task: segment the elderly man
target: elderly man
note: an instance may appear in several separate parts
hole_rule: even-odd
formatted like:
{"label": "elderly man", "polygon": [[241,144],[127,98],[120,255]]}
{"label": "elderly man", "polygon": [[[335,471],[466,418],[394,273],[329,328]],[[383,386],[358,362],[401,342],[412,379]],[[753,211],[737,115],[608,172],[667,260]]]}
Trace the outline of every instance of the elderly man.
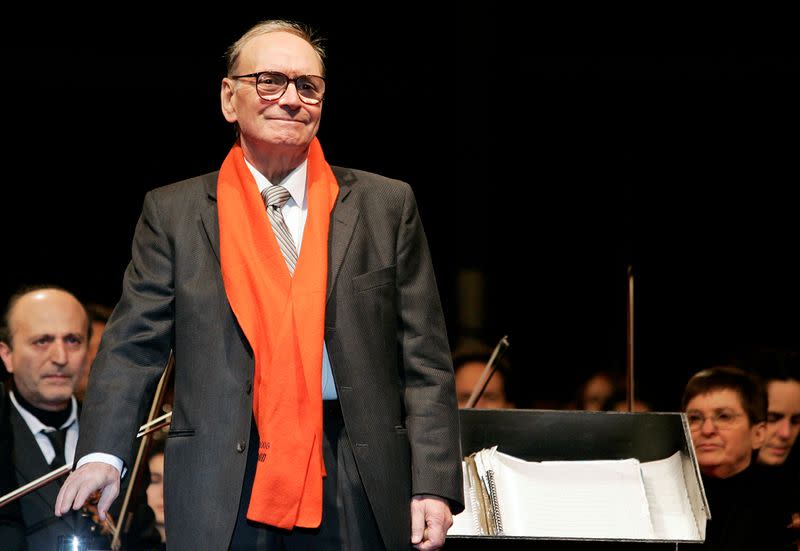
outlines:
{"label": "elderly man", "polygon": [[121,470],[133,461],[125,444],[138,425],[172,347],[176,357],[173,417],[165,455],[165,520],[167,541],[177,549],[367,549],[440,548],[454,513],[463,509],[458,419],[449,349],[428,247],[409,185],[362,171],[328,166],[316,137],[326,90],[322,48],[302,26],[284,21],[266,21],[251,29],[228,50],[228,74],[221,83],[221,111],[240,136],[218,171],[151,192],[146,197],[119,303],[107,326],[92,372],[82,421],[91,429],[79,441],[79,466],[63,486],[56,509],[60,515],[79,505],[90,492],[102,488],[101,512],[117,495]]}

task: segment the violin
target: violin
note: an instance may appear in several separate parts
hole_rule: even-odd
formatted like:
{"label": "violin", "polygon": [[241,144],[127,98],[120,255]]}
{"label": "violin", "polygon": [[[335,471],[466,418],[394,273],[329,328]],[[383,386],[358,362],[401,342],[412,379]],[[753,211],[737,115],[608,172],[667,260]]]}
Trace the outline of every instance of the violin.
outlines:
{"label": "violin", "polygon": [[100,520],[99,514],[97,506],[101,495],[100,491],[96,491],[89,496],[81,509],[81,516],[88,519],[91,523],[89,529],[90,533],[94,536],[100,535],[113,538],[116,532],[115,523],[113,517],[107,512],[105,521]]}

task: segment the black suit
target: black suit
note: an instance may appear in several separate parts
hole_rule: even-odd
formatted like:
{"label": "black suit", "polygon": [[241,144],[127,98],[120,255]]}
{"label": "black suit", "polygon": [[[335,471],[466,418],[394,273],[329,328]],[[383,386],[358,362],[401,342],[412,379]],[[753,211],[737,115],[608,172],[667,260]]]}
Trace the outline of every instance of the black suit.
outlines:
{"label": "black suit", "polygon": [[[83,534],[86,528],[86,524],[77,512],[71,512],[61,517],[56,517],[54,513],[56,500],[60,487],[60,481],[45,485],[19,499],[27,535],[28,549],[32,551],[37,550],[56,549],[59,534],[65,536]],[[53,470],[48,464],[33,434],[23,418],[13,405],[9,404],[9,418],[14,438],[13,453],[17,485],[21,486],[46,474]]]}
{"label": "black suit", "polygon": [[[64,477],[37,489],[19,499],[28,547],[30,551],[57,549],[58,536],[80,536],[90,548],[108,548],[111,536],[101,533],[101,526],[93,522],[90,515],[81,511],[68,513],[58,518],[54,513],[56,499]],[[53,467],[48,464],[34,435],[16,408],[9,401],[8,408],[8,421],[13,433],[14,442],[9,451],[13,461],[16,487],[21,486],[52,471]],[[127,525],[128,531],[122,535],[123,548],[132,550],[151,549],[160,539],[153,527],[154,520],[152,511],[146,507],[141,507]],[[109,515],[117,520],[122,500],[117,500],[112,506]],[[140,493],[134,494],[134,498],[144,502],[144,486],[140,486]],[[123,482],[121,493],[124,494],[131,479],[127,477]],[[0,538],[0,551],[6,551],[5,540]]]}
{"label": "black suit", "polygon": [[[236,519],[244,475],[252,412],[253,354],[228,304],[220,272],[216,172],[148,193],[134,239],[132,260],[125,274],[122,298],[107,326],[91,374],[88,396],[83,411],[78,457],[96,451],[114,454],[131,464],[130,436],[145,416],[151,395],[171,348],[176,351],[175,402],[165,458],[165,510],[169,545],[175,549],[218,550],[227,548]],[[410,539],[409,503],[412,494],[433,494],[449,499],[455,514],[463,508],[458,420],[448,343],[427,244],[409,185],[364,172],[333,167],[340,189],[330,222],[325,336],[345,426],[374,516],[388,550],[408,548]]]}
{"label": "black suit", "polygon": [[[18,487],[14,469],[12,449],[13,443],[12,432],[9,420],[9,409],[14,408],[8,401],[2,383],[0,383],[0,495],[5,495]],[[24,526],[19,502],[15,501],[0,508],[0,541],[4,550],[9,551],[21,551],[25,549],[25,537]]]}

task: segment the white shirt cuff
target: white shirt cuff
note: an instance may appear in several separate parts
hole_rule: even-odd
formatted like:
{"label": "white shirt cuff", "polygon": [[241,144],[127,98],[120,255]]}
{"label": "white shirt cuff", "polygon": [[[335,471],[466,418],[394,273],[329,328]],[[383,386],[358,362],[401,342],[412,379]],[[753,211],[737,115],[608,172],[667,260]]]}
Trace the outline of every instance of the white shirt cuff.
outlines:
{"label": "white shirt cuff", "polygon": [[81,457],[76,466],[78,468],[87,463],[92,462],[100,462],[108,464],[116,468],[120,473],[122,479],[126,473],[127,469],[125,469],[123,460],[114,455],[96,452],[98,453],[91,453]]}

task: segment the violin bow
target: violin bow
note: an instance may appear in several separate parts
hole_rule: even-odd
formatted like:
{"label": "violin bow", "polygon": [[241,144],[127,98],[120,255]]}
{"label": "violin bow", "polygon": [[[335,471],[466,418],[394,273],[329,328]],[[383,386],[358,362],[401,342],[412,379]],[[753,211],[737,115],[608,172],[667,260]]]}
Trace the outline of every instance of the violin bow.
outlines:
{"label": "violin bow", "polygon": [[156,416],[161,409],[168,382],[174,368],[175,361],[174,352],[170,351],[168,360],[157,387],[146,423],[140,427],[138,435],[141,439],[134,465],[130,474],[130,479],[119,514],[119,521],[116,528],[113,532],[111,547],[113,551],[119,551],[121,547],[121,533],[130,503],[130,499],[150,440],[150,434],[156,430],[169,424],[171,413],[160,417],[156,420]]}
{"label": "violin bow", "polygon": [[475,385],[471,394],[464,408],[474,408],[476,404],[479,400],[490,380],[496,370],[495,364],[510,345],[507,335],[502,337],[494,349],[479,379]]}

